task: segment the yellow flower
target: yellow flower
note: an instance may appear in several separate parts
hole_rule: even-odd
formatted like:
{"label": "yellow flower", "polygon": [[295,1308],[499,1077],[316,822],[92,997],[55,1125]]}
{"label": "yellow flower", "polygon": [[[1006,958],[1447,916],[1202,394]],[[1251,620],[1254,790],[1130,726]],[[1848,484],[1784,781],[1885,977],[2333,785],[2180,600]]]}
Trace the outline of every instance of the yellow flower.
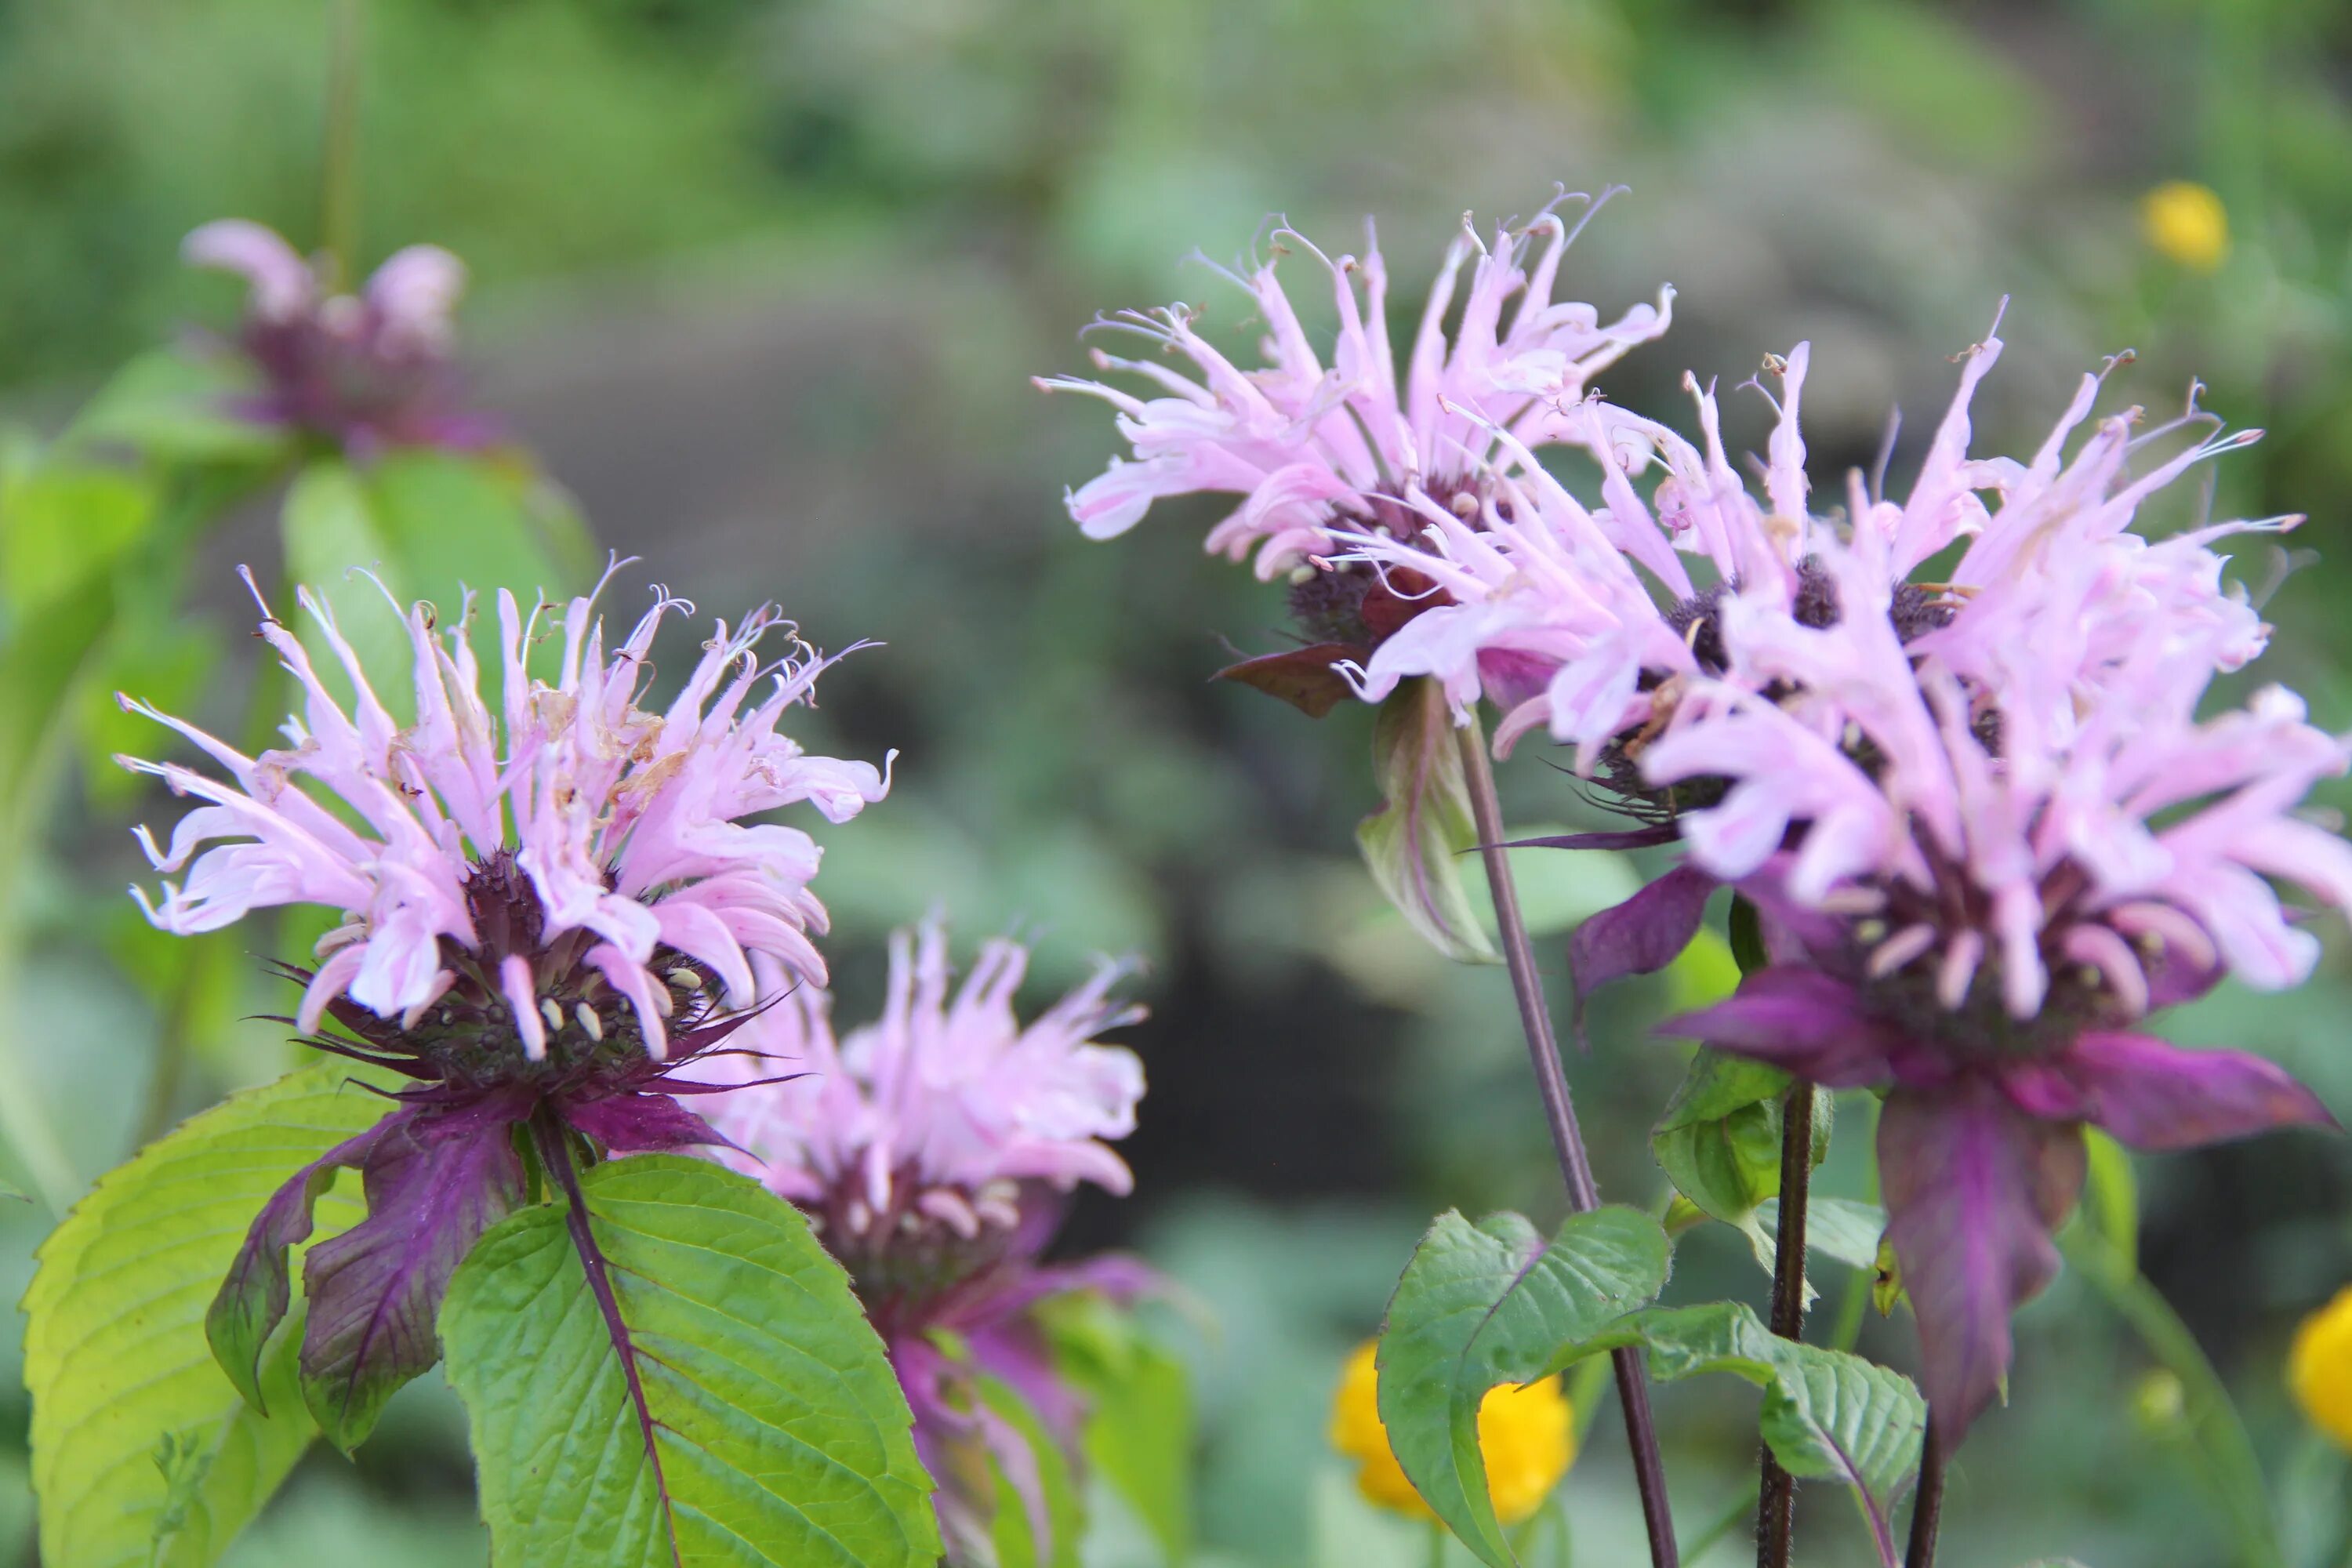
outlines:
{"label": "yellow flower", "polygon": [[2352,1448],[2352,1287],[2346,1288],[2326,1307],[2309,1316],[2297,1331],[2289,1356],[2288,1376],[2293,1394],[2313,1423],[2348,1448]]}
{"label": "yellow flower", "polygon": [[2148,245],[2161,255],[2193,271],[2210,272],[2218,268],[2230,249],[2228,215],[2219,196],[2209,186],[2188,181],[2169,181],[2146,193],[2140,204],[2142,232]]}
{"label": "yellow flower", "polygon": [[[1572,1406],[1556,1377],[1522,1386],[1501,1385],[1489,1391],[1481,1404],[1478,1420],[1479,1446],[1488,1474],[1489,1494],[1498,1519],[1509,1525],[1533,1515],[1558,1485],[1576,1457]],[[1433,1517],[1395,1459],[1377,1408],[1377,1342],[1367,1341],[1349,1356],[1334,1405],[1329,1437],[1340,1456],[1358,1461],[1358,1486],[1370,1501],[1415,1518]]]}

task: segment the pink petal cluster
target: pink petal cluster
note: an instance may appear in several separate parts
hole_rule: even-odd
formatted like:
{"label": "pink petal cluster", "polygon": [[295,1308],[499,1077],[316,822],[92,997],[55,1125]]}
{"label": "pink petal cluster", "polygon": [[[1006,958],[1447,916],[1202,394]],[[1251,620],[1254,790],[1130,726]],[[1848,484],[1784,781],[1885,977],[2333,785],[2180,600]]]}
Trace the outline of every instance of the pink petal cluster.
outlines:
{"label": "pink petal cluster", "polygon": [[[1129,530],[1160,498],[1202,492],[1239,495],[1241,505],[1209,534],[1208,547],[1240,560],[1255,549],[1257,573],[1265,578],[1382,520],[1382,502],[1419,492],[1443,499],[1485,477],[1500,436],[1540,418],[1547,407],[1580,397],[1592,375],[1668,327],[1672,291],[1605,324],[1591,305],[1552,299],[1560,262],[1576,232],[1554,210],[1562,195],[1521,229],[1498,228],[1491,247],[1481,242],[1465,214],[1462,234],[1447,249],[1402,376],[1393,360],[1386,321],[1386,266],[1369,234],[1365,257],[1328,258],[1291,229],[1278,229],[1276,259],[1294,242],[1327,270],[1339,323],[1327,368],[1268,260],[1244,275],[1218,269],[1250,296],[1265,328],[1262,368],[1243,369],[1193,329],[1197,312],[1186,304],[1108,317],[1099,326],[1134,335],[1191,363],[1192,375],[1161,363],[1095,352],[1096,368],[1145,382],[1147,396],[1083,377],[1040,378],[1038,386],[1099,396],[1118,409],[1118,431],[1132,453],[1068,496],[1070,513],[1090,538],[1110,538]],[[1465,265],[1471,270],[1459,320],[1449,335],[1445,323]]]}
{"label": "pink petal cluster", "polygon": [[[642,708],[654,637],[667,614],[693,607],[667,595],[608,652],[593,595],[522,613],[509,592],[497,595],[503,670],[499,708],[487,704],[470,641],[471,598],[456,626],[437,628],[431,605],[406,613],[415,721],[396,722],[323,600],[305,589],[298,597],[355,694],[347,712],[293,632],[265,612],[259,633],[305,694],[283,747],[249,757],[191,724],[125,697],[123,706],[171,727],[208,754],[226,778],[171,763],[118,760],[205,803],[181,818],[163,848],[142,827],[138,837],[157,870],[180,876],[155,897],[132,889],[154,924],[181,935],[221,929],[259,908],[310,903],[341,911],[346,922],[324,938],[297,1020],[310,1033],[339,995],[411,1028],[458,985],[503,998],[527,1056],[542,1058],[550,1032],[579,1027],[601,1041],[603,1026],[576,993],[599,983],[631,1004],[647,1049],[661,1057],[676,1001],[663,955],[715,977],[730,1005],[749,1006],[760,994],[754,957],[790,975],[822,981],[824,966],[807,933],[824,930],[825,912],[809,889],[821,850],[802,828],[749,818],[804,802],[837,824],[887,794],[887,777],[870,764],[807,754],[777,727],[829,662],[803,648],[772,665],[756,651],[766,638],[792,628],[763,608],[731,630],[720,621],[679,695],[662,711]],[[558,610],[562,650],[551,680],[530,669],[545,611]],[[512,868],[530,895],[521,905],[484,895]]]}
{"label": "pink petal cluster", "polygon": [[945,931],[936,922],[892,936],[887,999],[880,1018],[837,1038],[831,1021],[831,997],[812,986],[793,991],[743,1027],[744,1055],[711,1058],[710,1071],[752,1084],[716,1098],[710,1119],[743,1152],[727,1157],[784,1197],[823,1215],[837,1248],[920,1226],[968,1243],[991,1231],[1005,1236],[1020,1222],[1023,1184],[1035,1183],[1066,1192],[1087,1181],[1122,1195],[1133,1185],[1127,1165],[1108,1144],[1133,1131],[1145,1075],[1135,1053],[1096,1037],[1143,1017],[1143,1010],[1111,995],[1128,965],[1106,962],[1088,981],[1024,1024],[1013,1004],[1027,966],[1027,950],[1009,940],[988,942],[961,984],[952,983]]}
{"label": "pink petal cluster", "polygon": [[459,411],[453,363],[454,310],[466,284],[466,268],[456,256],[435,245],[408,246],[385,260],[355,295],[331,293],[314,268],[278,234],[248,220],[224,218],[194,229],[182,244],[185,262],[245,278],[249,291],[239,344],[264,381],[264,391],[242,407],[256,421],[304,430],[357,452],[400,445],[468,447],[478,445],[491,434],[486,420]]}

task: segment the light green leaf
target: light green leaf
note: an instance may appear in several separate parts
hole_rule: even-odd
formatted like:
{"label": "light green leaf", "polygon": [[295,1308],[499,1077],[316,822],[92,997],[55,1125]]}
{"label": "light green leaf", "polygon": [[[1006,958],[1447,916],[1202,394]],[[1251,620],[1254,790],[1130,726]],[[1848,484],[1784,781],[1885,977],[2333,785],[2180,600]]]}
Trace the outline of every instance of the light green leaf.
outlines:
{"label": "light green leaf", "polygon": [[[1758,1262],[1769,1274],[1774,1267],[1776,1206],[1769,1215],[1764,1206],[1779,1195],[1785,1100],[1792,1079],[1780,1068],[1703,1047],[1695,1055],[1685,1077],[1652,1135],[1653,1152],[1680,1194],[1701,1211],[1743,1232]],[[1828,1152],[1834,1100],[1829,1090],[1814,1092],[1811,1160],[1817,1167]],[[1839,1222],[1854,1216],[1832,1215],[1832,1242],[1843,1243]],[[1822,1238],[1809,1236],[1808,1249],[1827,1249]]]}
{"label": "light green leaf", "polygon": [[1375,881],[1415,931],[1448,957],[1463,962],[1490,963],[1500,961],[1465,891],[1460,857],[1477,844],[1457,734],[1441,687],[1432,679],[1418,678],[1402,683],[1379,708],[1373,737],[1374,771],[1383,806],[1359,825],[1356,837]]}
{"label": "light green leaf", "polygon": [[[307,464],[289,487],[281,520],[289,579],[323,594],[385,707],[404,721],[411,714],[409,637],[400,617],[413,601],[428,599],[453,626],[469,588],[488,601],[500,587],[512,591],[527,616],[540,594],[562,594],[578,585],[581,530],[570,512],[555,508],[528,473],[490,458],[418,451],[391,453],[363,471],[333,458]],[[331,690],[348,696],[349,683],[313,627],[281,610],[306,642]],[[474,625],[474,651],[488,663],[496,661],[497,617],[486,607]]]}
{"label": "light green leaf", "polygon": [[[1885,1211],[1877,1205],[1849,1200],[1811,1196],[1807,1205],[1806,1243],[1809,1256],[1820,1255],[1853,1268],[1874,1270],[1885,1226]],[[1768,1240],[1758,1260],[1769,1270],[1771,1266],[1769,1239],[1776,1233],[1779,1216],[1778,1196],[1761,1203],[1756,1213],[1756,1231]]]}
{"label": "light green leaf", "polygon": [[2130,1274],[2137,1271],[2138,1207],[2137,1180],[2130,1152],[2111,1135],[2095,1127],[2084,1127],[2087,1171],[2082,1215],[2112,1253],[2117,1270]]}
{"label": "light green leaf", "polygon": [[198,355],[168,348],[142,353],[123,364],[79,413],[59,442],[124,447],[142,457],[167,463],[209,463],[267,464],[292,445],[287,433],[236,416],[233,401],[259,390],[259,384],[243,359],[226,354]]}
{"label": "light green leaf", "polygon": [[1088,1412],[1080,1440],[1086,1460],[1149,1529],[1171,1564],[1184,1562],[1191,1553],[1193,1420],[1189,1380],[1182,1362],[1149,1334],[1132,1315],[1094,1292],[1074,1292],[1045,1302],[1039,1310],[1060,1371],[1087,1399]]}
{"label": "light green leaf", "polygon": [[154,482],[140,473],[68,461],[21,448],[11,455],[0,479],[0,597],[13,616],[24,616],[65,596],[101,575],[150,532],[160,507]]}
{"label": "light green leaf", "polygon": [[990,1535],[999,1568],[1077,1568],[1084,1523],[1074,1479],[1061,1447],[1029,1403],[1001,1379],[982,1374],[973,1381],[986,1420],[992,1420],[1010,1452],[989,1447],[989,1468],[995,1489]]}
{"label": "light green leaf", "polygon": [[1781,1103],[1791,1079],[1780,1068],[1703,1047],[1693,1058],[1685,1077],[1652,1134],[1653,1152],[1679,1192],[1709,1215],[1738,1226],[1749,1223],[1758,1205],[1779,1192]]}
{"label": "light green leaf", "polygon": [[[273,1491],[315,1435],[294,1379],[299,1315],[272,1341],[260,1380],[270,1415],[248,1407],[216,1364],[204,1332],[204,1314],[251,1221],[272,1192],[301,1166],[383,1115],[383,1102],[352,1082],[347,1065],[321,1063],[231,1099],[187,1121],[104,1178],[40,1247],[38,1270],[26,1295],[26,1381],[33,1397],[33,1468],[44,1561],[86,1568],[155,1563],[187,1568],[213,1562]],[[326,1194],[318,1205],[319,1235],[335,1235],[361,1216],[355,1190]]]}
{"label": "light green leaf", "polygon": [[1523,1216],[1501,1212],[1473,1226],[1454,1211],[1439,1216],[1415,1252],[1390,1304],[1379,1351],[1378,1407],[1398,1462],[1432,1509],[1485,1563],[1506,1568],[1514,1556],[1491,1505],[1475,1426],[1486,1392],[1501,1383],[1528,1383],[1549,1373],[1559,1346],[1588,1338],[1662,1289],[1668,1268],[1669,1244],[1657,1221],[1629,1208],[1612,1206],[1569,1217],[1549,1247]]}
{"label": "light green leaf", "polygon": [[1710,1372],[1729,1373],[1764,1389],[1760,1435],[1781,1465],[1797,1477],[1843,1480],[1852,1490],[1883,1563],[1895,1563],[1891,1506],[1915,1477],[1927,1414],[1924,1401],[1907,1378],[1857,1356],[1778,1338],[1742,1303],[1718,1302],[1635,1312],[1580,1344],[1565,1344],[1552,1360],[1556,1365],[1622,1344],[1644,1345],[1653,1374],[1666,1382]]}
{"label": "light green leaf", "polygon": [[675,1555],[688,1562],[884,1568],[930,1563],[940,1552],[927,1479],[913,1449],[910,1415],[888,1361],[840,1268],[814,1240],[798,1213],[751,1181],[702,1160],[649,1154],[603,1163],[581,1177],[591,1228],[604,1258],[656,1426],[666,1510],[618,1358],[558,1203],[512,1215],[485,1235],[453,1279],[439,1321],[447,1377],[468,1408],[481,1502],[498,1568],[537,1568],[591,1561],[621,1568],[671,1568]]}

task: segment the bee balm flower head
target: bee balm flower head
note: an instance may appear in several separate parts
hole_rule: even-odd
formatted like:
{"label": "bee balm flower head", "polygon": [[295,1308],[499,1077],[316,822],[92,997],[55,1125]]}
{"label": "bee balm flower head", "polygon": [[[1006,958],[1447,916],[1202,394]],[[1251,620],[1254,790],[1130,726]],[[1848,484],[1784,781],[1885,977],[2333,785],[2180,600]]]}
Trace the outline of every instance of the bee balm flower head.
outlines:
{"label": "bee balm flower head", "polygon": [[[992,1456],[1006,1477],[1035,1476],[1023,1436],[975,1392],[978,1378],[995,1378],[1027,1399],[1057,1441],[1074,1446],[1081,1405],[1056,1371],[1032,1310],[1048,1298],[1087,1288],[1130,1299],[1150,1283],[1142,1266],[1116,1255],[1069,1265],[1040,1264],[1070,1191],[1085,1182],[1124,1195],[1133,1179],[1109,1143],[1132,1131],[1144,1073],[1134,1052],[1096,1038],[1144,1015],[1110,994],[1127,966],[1105,963],[1092,979],[1025,1022],[1013,1005],[1028,954],[1009,940],[988,942],[960,985],[951,984],[945,931],[936,922],[893,937],[887,999],[880,1018],[837,1037],[824,993],[804,986],[760,1016],[744,1033],[758,1053],[710,1060],[702,1076],[751,1084],[717,1097],[711,1118],[730,1142],[716,1154],[801,1206],[852,1279],[891,1355],[917,1420],[916,1440],[942,1487],[939,1506],[949,1540],[985,1539],[990,1499],[959,1480],[976,1468],[959,1458]],[[1046,1539],[1046,1500],[1034,1486],[1014,1485],[1039,1540]]]}
{"label": "bee balm flower head", "polygon": [[183,257],[191,265],[232,272],[247,279],[250,290],[237,343],[263,381],[262,390],[241,407],[257,422],[306,433],[357,456],[396,446],[478,447],[491,437],[488,420],[459,409],[451,316],[465,282],[465,268],[454,255],[435,246],[410,246],[385,260],[357,295],[330,294],[313,267],[276,234],[256,223],[230,218],[204,225],[184,241]]}
{"label": "bee balm flower head", "polygon": [[[257,909],[310,903],[341,914],[310,969],[283,966],[305,986],[294,1025],[320,1046],[408,1079],[387,1118],[295,1176],[258,1217],[214,1309],[213,1344],[249,1388],[256,1354],[288,1303],[286,1249],[309,1233],[310,1199],[336,1166],[364,1172],[370,1217],[310,1252],[304,1387],[330,1434],[354,1442],[390,1388],[432,1363],[432,1317],[450,1272],[480,1231],[520,1201],[526,1176],[511,1134],[580,1134],[607,1152],[690,1147],[718,1136],[673,1096],[706,1090],[670,1076],[672,1068],[717,1045],[762,996],[755,958],[772,979],[824,977],[809,932],[824,930],[824,911],[809,890],[820,851],[800,827],[752,819],[802,803],[839,823],[884,795],[887,780],[872,765],[807,754],[778,729],[826,663],[804,649],[768,664],[757,650],[789,627],[765,610],[717,631],[667,709],[645,708],[649,649],[665,616],[691,607],[666,595],[609,651],[592,595],[523,614],[509,593],[498,595],[504,681],[496,710],[483,698],[466,615],[444,629],[424,604],[407,613],[415,721],[397,724],[321,599],[299,595],[355,694],[346,710],[292,632],[265,613],[260,633],[305,695],[284,747],[251,758],[186,722],[124,699],[205,751],[218,772],[122,758],[200,802],[161,847],[142,828],[140,840],[166,880],[158,898],[132,889],[155,925],[184,935],[226,928]],[[549,608],[562,640],[552,679],[533,675],[529,663]],[[362,1336],[372,1351],[353,1361],[355,1324],[396,1323]],[[382,1251],[398,1264],[352,1266]]]}

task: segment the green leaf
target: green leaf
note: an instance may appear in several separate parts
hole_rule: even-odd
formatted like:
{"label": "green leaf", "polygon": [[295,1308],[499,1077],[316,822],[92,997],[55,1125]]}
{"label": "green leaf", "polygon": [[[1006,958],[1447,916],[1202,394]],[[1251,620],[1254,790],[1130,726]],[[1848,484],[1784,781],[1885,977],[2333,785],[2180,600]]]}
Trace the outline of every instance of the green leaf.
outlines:
{"label": "green leaf", "polygon": [[604,1256],[656,1428],[662,1499],[613,1342],[558,1203],[518,1212],[486,1233],[452,1280],[439,1321],[447,1377],[468,1408],[480,1497],[498,1568],[594,1561],[622,1568],[669,1568],[677,1559],[743,1564],[930,1564],[940,1550],[926,1478],[910,1438],[911,1417],[887,1356],[838,1267],[810,1235],[798,1212],[753,1183],[705,1160],[646,1154],[601,1164],[581,1177],[590,1227]]}
{"label": "green leaf", "polygon": [[[289,577],[323,595],[383,702],[399,719],[410,718],[409,639],[399,615],[418,598],[432,601],[453,625],[468,587],[488,596],[500,587],[511,590],[527,615],[539,594],[566,591],[579,575],[579,525],[553,505],[529,473],[496,460],[418,450],[391,453],[363,471],[334,458],[307,464],[289,488],[281,518]],[[306,641],[331,689],[348,696],[348,682],[311,626],[282,611]],[[485,613],[474,624],[475,652],[488,664],[498,658],[496,615]]]}
{"label": "green leaf", "polygon": [[[973,1380],[985,1421],[992,1422],[1007,1451],[989,1444],[989,1464],[995,1492],[990,1535],[999,1568],[1078,1568],[1083,1521],[1075,1481],[1060,1447],[1029,1403],[1002,1379],[982,1374]],[[1013,1474],[1015,1465],[1028,1473]]]}
{"label": "green leaf", "polygon": [[1491,1504],[1476,1431],[1477,1412],[1486,1391],[1502,1383],[1527,1383],[1549,1373],[1558,1346],[1585,1340],[1662,1289],[1668,1268],[1669,1245],[1656,1220],[1629,1208],[1612,1206],[1569,1217],[1549,1247],[1523,1216],[1501,1212],[1474,1226],[1452,1210],[1437,1218],[1408,1265],[1388,1308],[1379,1354],[1378,1407],[1398,1462],[1432,1509],[1484,1562],[1503,1568],[1514,1559]]}
{"label": "green leaf", "polygon": [[1086,1396],[1089,1410],[1080,1436],[1085,1460],[1135,1512],[1171,1563],[1185,1562],[1191,1554],[1193,1416],[1189,1379],[1181,1361],[1147,1332],[1134,1316],[1095,1292],[1075,1292],[1047,1300],[1038,1309],[1061,1373]]}
{"label": "green leaf", "polygon": [[[1653,1152],[1680,1194],[1706,1214],[1743,1232],[1759,1266],[1769,1273],[1774,1267],[1776,1210],[1765,1209],[1779,1195],[1785,1100],[1792,1079],[1780,1068],[1703,1047],[1695,1055],[1684,1080],[1652,1134]],[[1830,1090],[1814,1090],[1811,1161],[1817,1168],[1828,1152],[1835,1100]],[[1827,1250],[1822,1239],[1809,1235],[1808,1250]],[[1832,1215],[1831,1225],[1854,1216]],[[1843,1244],[1842,1230],[1830,1239]]]}
{"label": "green leaf", "polygon": [[[39,1268],[26,1294],[26,1380],[33,1397],[32,1447],[43,1560],[89,1568],[160,1563],[184,1568],[213,1562],[281,1481],[315,1434],[297,1388],[293,1359],[299,1331],[281,1331],[265,1354],[261,1382],[271,1415],[251,1410],[216,1364],[204,1331],[205,1312],[255,1213],[291,1173],[383,1115],[382,1100],[353,1084],[346,1066],[320,1063],[236,1096],[185,1122],[104,1178],[39,1248]],[[320,1233],[336,1234],[361,1217],[356,1193],[337,1191],[318,1205]]]}
{"label": "green leaf", "polygon": [[1763,941],[1759,912],[1754,902],[1746,897],[1735,894],[1730,906],[1727,926],[1728,945],[1740,974],[1755,973],[1769,966],[1770,961]]}
{"label": "green leaf", "polygon": [[1653,1152],[1679,1192],[1713,1217],[1738,1226],[1751,1223],[1758,1205],[1779,1192],[1782,1101],[1791,1079],[1777,1068],[1704,1047],[1694,1056],[1684,1080],[1652,1133]]}
{"label": "green leaf", "polygon": [[2136,1173],[2129,1152],[2112,1136],[2095,1127],[2084,1127],[2087,1163],[2084,1199],[2080,1213],[2111,1251],[2118,1269],[2133,1274],[2137,1271],[2138,1204]]}
{"label": "green leaf", "polygon": [[[1811,1196],[1807,1204],[1807,1254],[1823,1256],[1854,1269],[1875,1270],[1885,1226],[1885,1211],[1877,1205],[1849,1200]],[[1757,1229],[1768,1239],[1776,1232],[1780,1204],[1777,1196],[1758,1206]],[[1769,1247],[1759,1260],[1769,1269],[1770,1259]]]}
{"label": "green leaf", "polygon": [[198,355],[164,348],[139,355],[122,365],[86,405],[60,437],[60,443],[114,445],[163,463],[267,464],[289,447],[287,433],[236,416],[233,401],[259,390],[257,381],[243,359],[224,353]]}
{"label": "green leaf", "polygon": [[1415,931],[1448,957],[1462,962],[1491,963],[1500,961],[1465,891],[1459,857],[1478,846],[1456,731],[1441,687],[1433,679],[1420,677],[1402,684],[1379,708],[1373,737],[1374,771],[1383,806],[1359,825],[1356,837],[1376,883]]}
{"label": "green leaf", "polygon": [[12,455],[0,479],[0,596],[13,616],[23,616],[57,601],[104,574],[121,557],[147,536],[158,515],[159,498],[153,482],[140,473],[72,462],[21,449]]}
{"label": "green leaf", "polygon": [[1653,1374],[1666,1382],[1710,1372],[1729,1373],[1764,1389],[1760,1435],[1783,1467],[1799,1478],[1838,1479],[1851,1488],[1884,1563],[1895,1563],[1891,1518],[1893,1503],[1915,1477],[1926,1424],[1926,1404],[1907,1378],[1854,1355],[1778,1338],[1743,1303],[1716,1302],[1699,1306],[1634,1312],[1581,1344],[1564,1344],[1552,1360],[1555,1366],[1625,1343],[1644,1345]]}

